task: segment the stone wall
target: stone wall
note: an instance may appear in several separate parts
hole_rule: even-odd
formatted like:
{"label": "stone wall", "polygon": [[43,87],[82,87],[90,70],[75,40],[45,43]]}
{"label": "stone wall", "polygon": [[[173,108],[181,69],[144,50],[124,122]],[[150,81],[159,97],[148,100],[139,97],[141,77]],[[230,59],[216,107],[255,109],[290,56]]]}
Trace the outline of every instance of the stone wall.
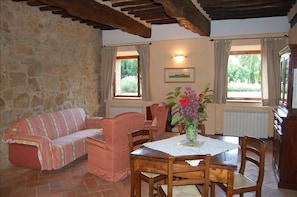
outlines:
{"label": "stone wall", "polygon": [[[38,7],[33,7],[29,6],[24,2],[14,2],[11,0],[0,0],[0,10],[1,57],[0,62],[1,74],[0,97],[0,137],[2,138],[4,130],[13,122],[21,118],[36,114],[74,107],[83,107],[89,115],[98,115],[101,93],[101,89],[99,81],[100,77],[100,57],[102,41],[102,36],[101,31],[85,24],[69,19],[63,18],[59,15],[55,15],[50,12],[41,12]],[[7,156],[7,145],[0,141],[0,168],[5,169],[10,165]]]}

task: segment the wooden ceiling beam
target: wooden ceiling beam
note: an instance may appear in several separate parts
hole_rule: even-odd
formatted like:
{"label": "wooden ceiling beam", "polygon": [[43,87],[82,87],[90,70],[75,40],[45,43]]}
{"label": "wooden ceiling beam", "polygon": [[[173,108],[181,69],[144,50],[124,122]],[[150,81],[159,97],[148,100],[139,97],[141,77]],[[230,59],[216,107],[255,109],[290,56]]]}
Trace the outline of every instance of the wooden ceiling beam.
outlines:
{"label": "wooden ceiling beam", "polygon": [[176,25],[176,21],[175,19],[163,18],[165,19],[159,18],[161,19],[150,19],[146,21],[149,22],[153,24],[159,25],[166,24],[173,24],[175,23]]}
{"label": "wooden ceiling beam", "polygon": [[136,5],[151,4],[151,0],[128,0],[112,1],[113,0],[109,1],[111,2],[113,7],[120,7],[127,6]]}
{"label": "wooden ceiling beam", "polygon": [[150,10],[162,9],[162,7],[153,5],[146,5],[144,6],[137,6],[131,7],[133,6],[127,7],[125,7],[121,8],[121,11],[126,11],[131,12],[135,11]]}
{"label": "wooden ceiling beam", "polygon": [[58,7],[66,11],[71,15],[83,19],[95,22],[95,23],[104,24],[131,34],[138,35],[145,38],[151,38],[151,27],[131,18],[128,16],[107,6],[91,0],[83,0],[85,1],[77,0],[38,0],[47,5],[51,6]]}
{"label": "wooden ceiling beam", "polygon": [[40,9],[38,10],[43,11],[51,11],[62,10],[62,9],[55,7],[47,6],[43,6],[38,8]]}
{"label": "wooden ceiling beam", "polygon": [[290,0],[286,1],[278,0],[279,1],[275,0],[274,1],[272,4],[271,0],[252,0],[248,1],[236,0],[216,0],[212,1],[208,0],[197,0],[197,1],[202,7],[206,9],[210,8],[219,7],[225,8],[238,7],[253,7],[272,6],[274,7],[285,6],[291,5]]}
{"label": "wooden ceiling beam", "polygon": [[154,0],[154,2],[162,4],[167,14],[171,17],[176,19],[180,25],[191,31],[195,33],[197,33],[202,36],[210,36],[210,22],[196,7],[192,2],[191,0],[186,0],[180,1],[182,0]]}
{"label": "wooden ceiling beam", "polygon": [[43,4],[37,0],[27,0],[27,4],[31,6],[42,6]]}

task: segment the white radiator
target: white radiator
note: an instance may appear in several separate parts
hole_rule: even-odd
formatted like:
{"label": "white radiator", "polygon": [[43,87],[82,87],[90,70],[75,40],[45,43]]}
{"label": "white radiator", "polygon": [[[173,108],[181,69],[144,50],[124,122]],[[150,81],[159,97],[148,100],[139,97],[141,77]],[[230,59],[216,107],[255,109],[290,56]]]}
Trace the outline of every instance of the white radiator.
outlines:
{"label": "white radiator", "polygon": [[255,110],[250,110],[230,109],[224,109],[224,128],[223,133],[224,135],[239,136],[246,136],[244,135],[260,138],[268,138],[269,128],[269,112],[267,111]]}
{"label": "white radiator", "polygon": [[128,112],[136,112],[143,113],[143,106],[139,105],[110,105],[109,108],[109,117],[113,117],[121,113]]}

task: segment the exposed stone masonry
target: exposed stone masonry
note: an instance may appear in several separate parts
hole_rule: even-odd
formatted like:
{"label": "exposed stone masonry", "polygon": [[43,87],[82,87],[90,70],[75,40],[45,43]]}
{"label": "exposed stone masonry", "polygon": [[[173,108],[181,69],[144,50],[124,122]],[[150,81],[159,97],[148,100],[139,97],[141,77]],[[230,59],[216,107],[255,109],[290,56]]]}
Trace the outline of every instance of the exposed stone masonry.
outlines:
{"label": "exposed stone masonry", "polygon": [[[59,15],[55,15],[49,12],[42,12],[36,7],[29,6],[24,2],[14,2],[11,0],[0,0],[0,16],[1,54],[0,64],[1,68],[0,99],[0,137],[2,137],[4,130],[12,123],[18,119],[40,113],[56,111],[62,109],[74,107],[82,107],[91,115],[98,115],[100,98],[101,94],[99,81],[100,77],[100,57],[102,41],[102,36],[101,31],[94,28],[70,19],[63,18]],[[0,155],[1,159],[0,168],[6,168],[9,164],[7,156],[7,145],[0,141]]]}

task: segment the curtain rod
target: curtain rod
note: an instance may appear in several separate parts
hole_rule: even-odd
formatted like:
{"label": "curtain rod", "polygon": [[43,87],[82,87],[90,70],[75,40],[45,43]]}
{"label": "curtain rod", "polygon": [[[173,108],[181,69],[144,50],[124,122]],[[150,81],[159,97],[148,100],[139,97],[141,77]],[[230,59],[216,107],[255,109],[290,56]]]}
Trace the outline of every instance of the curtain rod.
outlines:
{"label": "curtain rod", "polygon": [[[278,36],[264,37],[256,37],[242,38],[228,38],[230,39],[227,38],[226,37],[225,40],[243,40],[254,39],[270,38],[277,38],[290,37],[286,34],[282,36]],[[208,41],[223,40],[224,40],[224,37],[223,39],[222,37],[221,39],[211,39]]]}
{"label": "curtain rod", "polygon": [[103,47],[113,47],[111,46],[115,47],[119,47],[132,46],[147,44],[151,45],[153,43],[150,42],[148,43],[143,43],[129,44],[115,45],[117,44],[113,45],[103,45]]}

